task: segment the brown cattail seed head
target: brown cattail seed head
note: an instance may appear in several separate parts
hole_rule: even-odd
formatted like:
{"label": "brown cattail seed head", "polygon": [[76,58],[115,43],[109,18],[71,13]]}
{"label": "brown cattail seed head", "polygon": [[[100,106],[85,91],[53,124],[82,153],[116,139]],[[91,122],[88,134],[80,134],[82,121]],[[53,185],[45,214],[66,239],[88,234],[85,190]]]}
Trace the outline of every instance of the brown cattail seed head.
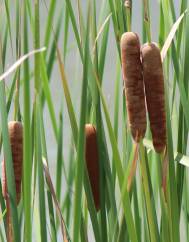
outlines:
{"label": "brown cattail seed head", "polygon": [[[10,121],[8,125],[9,136],[10,140],[11,148],[12,153],[13,165],[15,180],[16,192],[16,196],[17,204],[19,203],[21,196],[21,187],[22,171],[23,151],[23,128],[21,123],[16,121]],[[2,189],[4,198],[7,199],[8,194],[7,193],[7,184],[6,177],[5,160],[3,160],[2,171]]]}
{"label": "brown cattail seed head", "polygon": [[99,171],[99,162],[97,140],[97,136],[95,127],[91,124],[86,124],[85,127],[86,140],[85,147],[85,152],[86,164],[89,178],[91,186],[93,197],[95,205],[97,212],[100,208],[100,197],[99,178],[100,180]]}
{"label": "brown cattail seed head", "polygon": [[126,99],[127,108],[129,123],[131,131],[132,136],[135,141],[138,142],[144,137],[146,129],[146,112],[145,101],[144,88],[142,72],[142,67],[140,57],[140,43],[137,34],[131,32],[127,32],[122,35],[121,42],[121,50],[122,70],[124,82]]}
{"label": "brown cattail seed head", "polygon": [[160,51],[158,47],[154,42],[150,44],[145,44],[142,48],[141,53],[142,51],[142,56],[143,72],[145,88],[147,107],[149,115],[151,131],[152,132],[153,144],[155,149],[158,154],[164,151],[166,144],[166,122],[165,105],[164,82],[163,70]]}

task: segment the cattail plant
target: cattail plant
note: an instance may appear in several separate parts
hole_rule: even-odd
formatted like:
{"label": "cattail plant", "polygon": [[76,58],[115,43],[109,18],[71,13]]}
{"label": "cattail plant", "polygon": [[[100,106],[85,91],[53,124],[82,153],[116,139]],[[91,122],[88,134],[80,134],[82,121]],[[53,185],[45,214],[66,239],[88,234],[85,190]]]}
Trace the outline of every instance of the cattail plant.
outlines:
{"label": "cattail plant", "polygon": [[[22,170],[23,150],[23,128],[21,123],[16,121],[13,121],[9,122],[8,127],[10,141],[12,154],[13,166],[15,180],[16,194],[16,199],[17,205],[19,204],[21,196],[21,188]],[[8,192],[7,188],[6,171],[5,160],[3,160],[2,169],[2,189],[3,195],[6,201],[7,211],[7,233],[8,241],[11,242],[13,241],[12,236],[12,230],[10,210],[10,204]]]}
{"label": "cattail plant", "polygon": [[122,68],[125,90],[126,100],[129,124],[131,131],[132,136],[134,140],[138,143],[140,139],[144,137],[146,129],[146,111],[145,102],[144,89],[142,71],[142,67],[140,57],[140,42],[137,34],[132,32],[127,32],[122,35],[121,42],[121,52]]}
{"label": "cattail plant", "polygon": [[85,147],[85,153],[86,165],[90,182],[91,187],[94,201],[97,212],[100,208],[100,194],[99,181],[100,177],[99,172],[99,162],[97,140],[97,135],[95,127],[91,124],[86,124],[85,127],[86,140]]}
{"label": "cattail plant", "polygon": [[161,153],[164,151],[166,144],[166,121],[165,106],[164,83],[164,78],[161,58],[160,51],[156,43],[149,43],[151,44],[146,44],[142,47],[141,51],[142,57],[143,73],[145,88],[147,107],[149,115],[150,125],[152,134],[153,144],[155,149],[157,153]]}

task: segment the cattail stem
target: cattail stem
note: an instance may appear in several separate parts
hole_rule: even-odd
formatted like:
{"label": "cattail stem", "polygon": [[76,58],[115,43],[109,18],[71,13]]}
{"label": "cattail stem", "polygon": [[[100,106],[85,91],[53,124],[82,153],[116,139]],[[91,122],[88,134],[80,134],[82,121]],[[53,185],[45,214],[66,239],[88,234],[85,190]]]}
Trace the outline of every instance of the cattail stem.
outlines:
{"label": "cattail stem", "polygon": [[18,80],[17,78],[16,83],[15,98],[14,113],[14,119],[16,120],[18,118],[19,110],[19,70],[18,72],[17,76],[18,74]]}
{"label": "cattail stem", "polygon": [[148,42],[151,43],[151,27],[150,20],[149,11],[149,7],[148,0],[143,0],[144,6],[144,20],[146,31],[147,36],[148,38]]}
{"label": "cattail stem", "polygon": [[9,242],[13,242],[13,229],[11,219],[11,215],[10,204],[10,200],[8,196],[6,199],[6,204],[7,212],[6,216],[7,226],[6,230],[7,236],[7,241]]}
{"label": "cattail stem", "polygon": [[137,163],[138,155],[139,145],[137,142],[134,149],[134,156],[131,166],[130,172],[128,178],[127,189],[129,193],[130,191],[132,186],[133,180],[134,177],[136,173]]}
{"label": "cattail stem", "polygon": [[145,200],[147,211],[147,215],[149,223],[149,228],[151,241],[160,241],[159,236],[157,232],[158,231],[156,226],[157,222],[154,216],[155,207],[154,206],[154,202],[151,196],[151,186],[150,182],[148,178],[148,164],[146,158],[145,149],[143,144],[142,141],[141,141],[139,145],[140,164],[141,172],[141,181],[143,185]]}
{"label": "cattail stem", "polygon": [[168,167],[169,161],[167,151],[167,149],[165,149],[165,152],[161,154],[161,159],[163,164],[162,165],[162,186],[164,193],[165,199],[166,201],[166,189],[167,181]]}
{"label": "cattail stem", "polygon": [[124,5],[125,5],[126,10],[126,14],[127,26],[127,31],[130,32],[131,30],[131,8],[132,10],[131,0],[126,0]]}

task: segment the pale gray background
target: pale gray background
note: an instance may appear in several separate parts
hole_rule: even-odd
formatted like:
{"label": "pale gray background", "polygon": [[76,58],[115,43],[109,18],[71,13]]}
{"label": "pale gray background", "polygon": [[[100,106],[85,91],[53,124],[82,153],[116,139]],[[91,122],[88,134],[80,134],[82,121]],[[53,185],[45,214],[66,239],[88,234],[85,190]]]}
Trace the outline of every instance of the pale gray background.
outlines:
{"label": "pale gray background", "polygon": [[[77,120],[79,120],[80,94],[82,71],[81,63],[75,39],[72,28],[70,23],[68,47],[69,50],[66,62],[66,73],[72,97],[74,101],[75,110],[77,110]],[[68,159],[68,153],[71,137],[71,131],[69,119],[67,112],[58,66],[56,61],[53,71],[51,82],[51,89],[57,120],[60,109],[63,104],[63,122],[64,126],[63,133],[64,131],[63,154],[67,165]],[[107,51],[107,55],[103,83],[104,91],[110,112],[113,114],[114,92],[114,86],[116,74],[116,47],[114,34],[112,25],[112,21],[111,23]],[[57,147],[53,132],[47,107],[45,106],[44,118],[46,130],[46,136],[48,151],[48,156],[50,164],[50,171],[53,178],[55,174],[56,160]],[[133,15],[132,30],[138,33],[142,40],[142,14],[142,0],[133,0]],[[152,37],[153,41],[158,41],[159,21],[159,6],[157,0],[151,0],[151,15]],[[42,0],[41,2],[41,41],[44,37],[44,28],[46,24],[47,12]],[[8,68],[15,60],[15,56],[10,53],[7,61],[6,68]],[[177,12],[177,17],[178,17],[180,1],[178,0],[174,0]],[[61,31],[59,43],[60,49],[63,45],[63,31]],[[100,13],[101,0],[97,0],[97,13]],[[57,13],[60,9],[59,6],[62,5],[62,0],[57,0]],[[84,13],[85,11],[87,1],[81,0]],[[64,178],[62,182],[63,192],[65,191],[66,184]],[[11,19],[14,19],[15,13],[15,7],[13,6]],[[11,21],[11,26],[14,32],[15,26],[15,21]],[[14,117],[12,112],[9,117],[10,120]],[[75,5],[76,10],[76,0],[71,2]],[[31,49],[33,49],[33,43],[30,42]],[[8,86],[10,83],[11,79],[6,82]],[[56,21],[59,14],[57,14],[55,20]],[[92,238],[90,238],[90,242],[93,242]],[[47,4],[51,1],[47,0]],[[32,58],[30,62],[34,62]],[[31,34],[31,40],[32,38],[32,32]],[[33,85],[33,79],[32,82],[32,87]]]}

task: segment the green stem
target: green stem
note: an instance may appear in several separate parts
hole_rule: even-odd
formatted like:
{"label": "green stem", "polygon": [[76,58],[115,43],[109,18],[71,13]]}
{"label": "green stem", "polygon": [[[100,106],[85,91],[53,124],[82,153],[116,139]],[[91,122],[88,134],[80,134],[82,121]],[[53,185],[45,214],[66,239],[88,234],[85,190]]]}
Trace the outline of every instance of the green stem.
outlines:
{"label": "green stem", "polygon": [[142,182],[144,191],[145,200],[147,212],[148,221],[149,227],[150,237],[152,242],[156,242],[160,241],[159,238],[158,230],[157,225],[156,216],[154,216],[155,208],[153,205],[153,197],[152,197],[150,185],[149,180],[147,166],[147,162],[145,156],[145,150],[142,141],[141,141],[139,146],[140,164],[142,178]]}
{"label": "green stem", "polygon": [[144,20],[146,32],[148,38],[148,42],[151,43],[151,26],[150,22],[149,9],[148,0],[143,0],[144,4]]}
{"label": "green stem", "polygon": [[[30,91],[29,64],[27,59],[24,63],[24,75],[23,79],[24,79],[23,85],[24,107],[24,132],[23,136],[24,136],[23,169],[23,183],[24,203],[25,225],[25,240],[26,242],[30,242],[32,241],[31,236],[32,225],[31,220],[31,182],[32,170],[32,166],[31,137],[31,131],[30,110]],[[23,39],[24,45],[24,53],[28,53],[28,35],[27,14],[27,9],[26,2],[24,2],[24,41]]]}
{"label": "green stem", "polygon": [[131,30],[131,1],[130,0],[126,0],[125,2],[126,12],[127,28],[127,31],[130,32]]}

